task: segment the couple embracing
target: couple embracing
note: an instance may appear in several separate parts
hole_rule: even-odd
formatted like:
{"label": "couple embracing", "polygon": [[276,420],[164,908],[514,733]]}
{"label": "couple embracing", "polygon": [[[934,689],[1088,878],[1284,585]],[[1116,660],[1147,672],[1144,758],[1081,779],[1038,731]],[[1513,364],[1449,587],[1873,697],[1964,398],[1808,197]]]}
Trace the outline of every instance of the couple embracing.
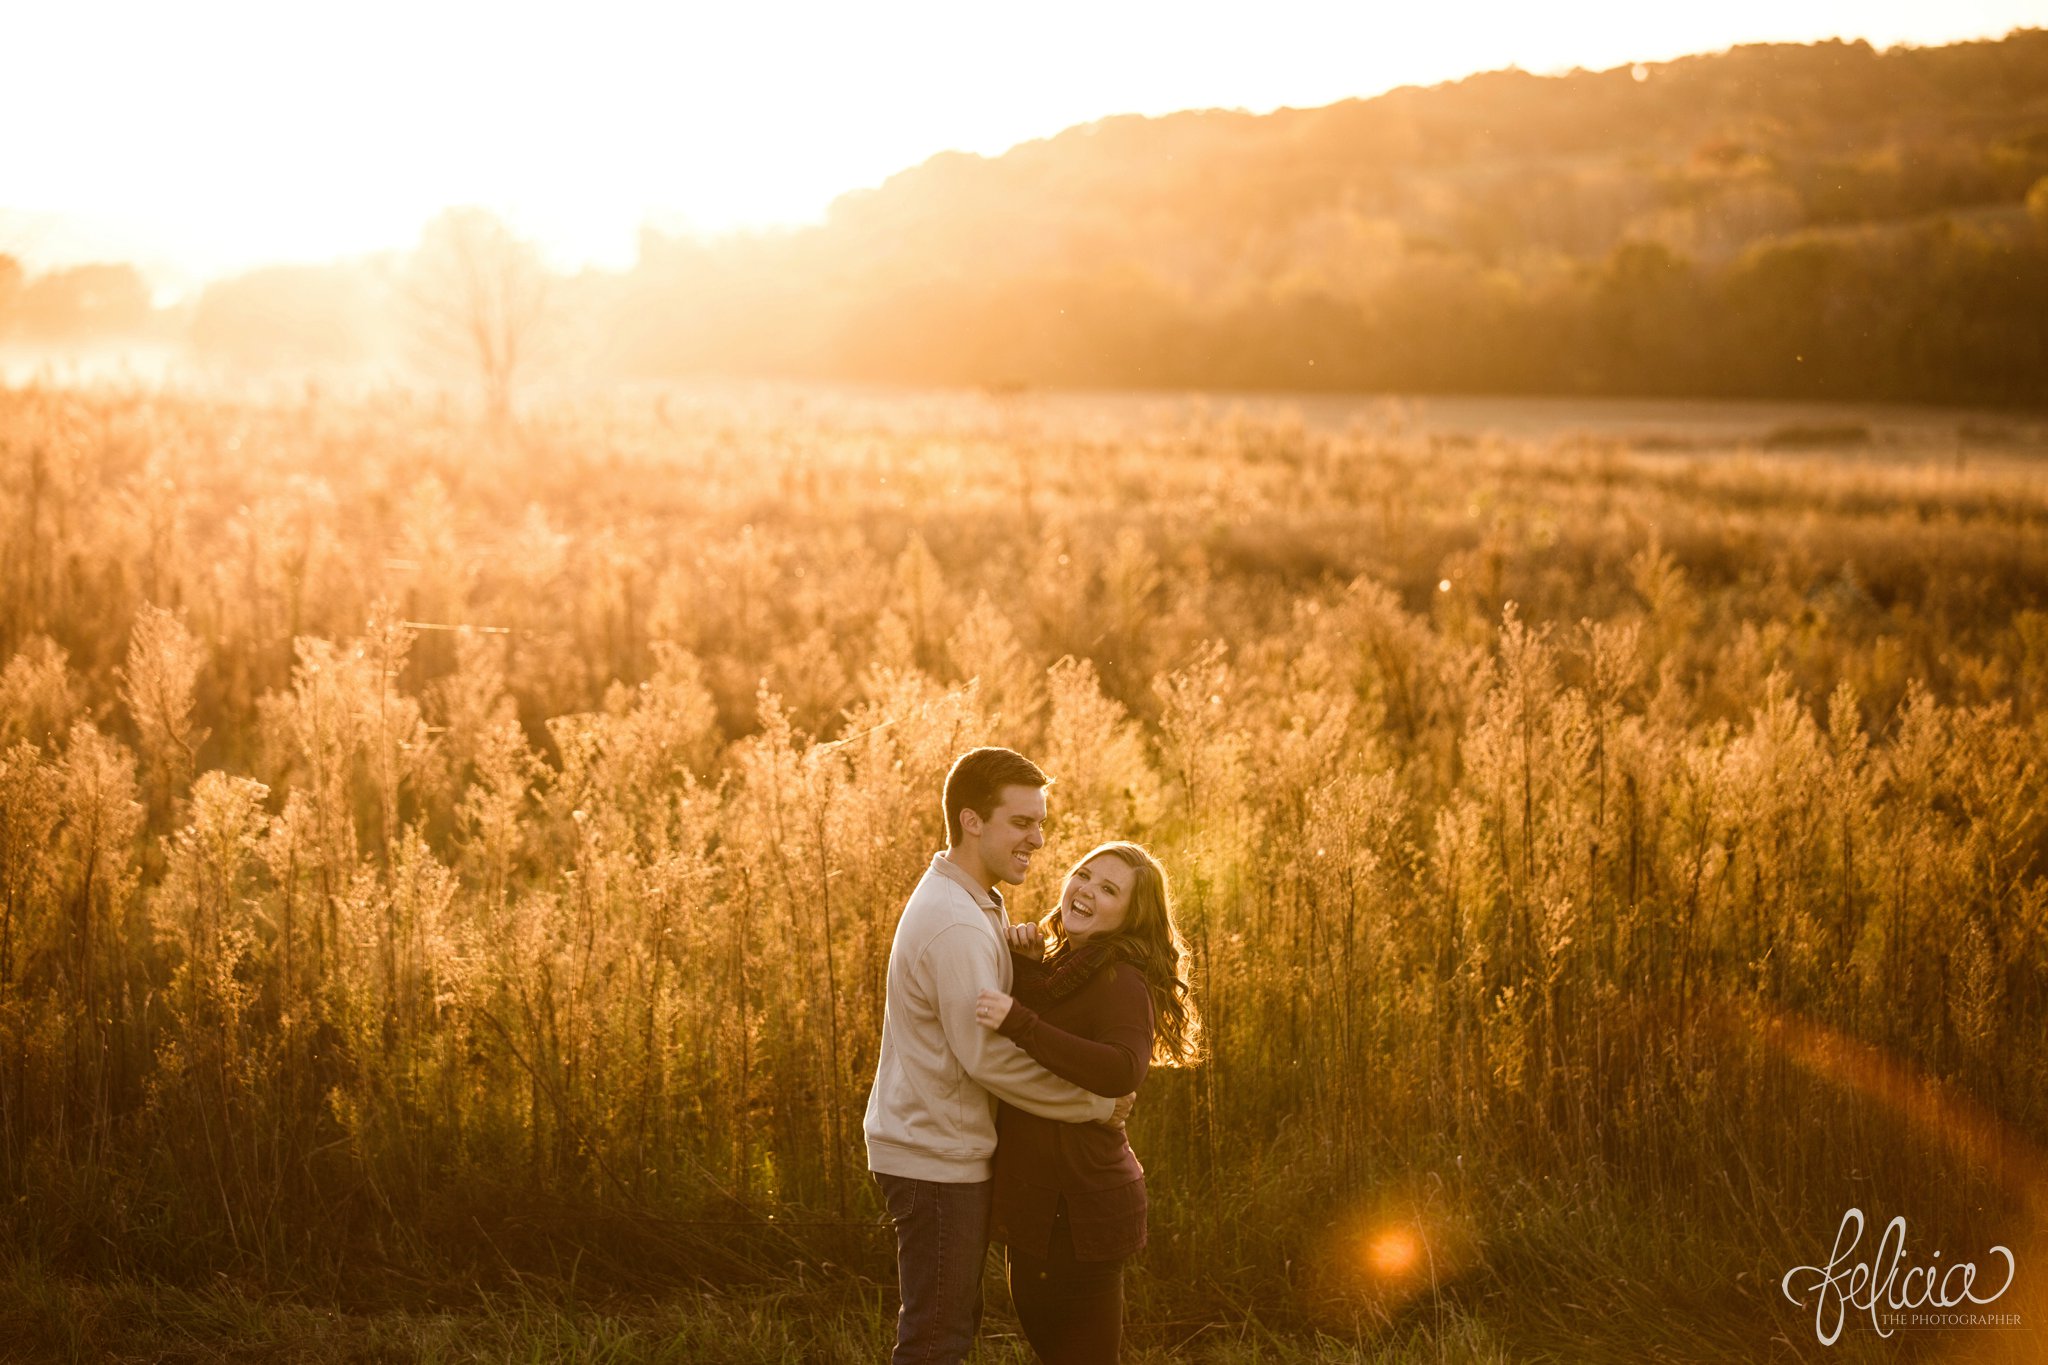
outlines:
{"label": "couple embracing", "polygon": [[1144,1173],[1125,1138],[1123,1121],[1150,1064],[1181,1065],[1197,1056],[1199,1024],[1187,983],[1186,948],[1173,923],[1165,873],[1150,853],[1132,843],[1103,843],[1068,872],[1056,910],[1039,923],[1012,924],[999,887],[1020,885],[1044,839],[1047,774],[1014,750],[982,747],[958,758],[943,787],[949,847],[935,856],[901,913],[889,957],[881,1054],[864,1122],[868,1154],[896,1231],[901,1296],[893,1365],[952,1365],[968,1355],[980,1320],[982,1271],[990,1238],[1006,1245],[1010,1289],[1026,1337],[1045,1365],[1115,1362],[1122,1342],[1122,1265],[1146,1243]]}

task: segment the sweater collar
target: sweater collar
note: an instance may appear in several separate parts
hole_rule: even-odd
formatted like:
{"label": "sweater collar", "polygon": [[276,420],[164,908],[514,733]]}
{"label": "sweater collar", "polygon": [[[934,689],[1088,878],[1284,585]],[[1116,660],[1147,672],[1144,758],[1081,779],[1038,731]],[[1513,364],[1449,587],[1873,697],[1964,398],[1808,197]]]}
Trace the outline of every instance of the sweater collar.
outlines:
{"label": "sweater collar", "polygon": [[967,890],[979,908],[1006,916],[1006,909],[1000,893],[982,886],[946,856],[945,851],[941,850],[933,855],[931,867],[934,871],[949,878]]}
{"label": "sweater collar", "polygon": [[1119,960],[1120,956],[1113,944],[1095,942],[1079,944],[1067,939],[1063,950],[1050,955],[1046,961],[1047,971],[1040,992],[1045,1003],[1054,1003],[1075,993],[1104,968]]}

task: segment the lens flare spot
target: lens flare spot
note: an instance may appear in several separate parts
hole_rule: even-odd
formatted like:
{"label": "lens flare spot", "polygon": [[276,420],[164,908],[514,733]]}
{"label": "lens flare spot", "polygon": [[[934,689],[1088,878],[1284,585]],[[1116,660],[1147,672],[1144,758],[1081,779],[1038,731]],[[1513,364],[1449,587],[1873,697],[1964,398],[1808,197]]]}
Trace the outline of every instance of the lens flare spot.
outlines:
{"label": "lens flare spot", "polygon": [[1424,1172],[1416,1180],[1391,1183],[1367,1195],[1358,1205],[1330,1225],[1328,1239],[1317,1246],[1311,1270],[1311,1293],[1335,1315],[1363,1311],[1389,1323],[1400,1306],[1439,1292],[1472,1265],[1478,1251],[1471,1218],[1445,1199],[1447,1191],[1437,1172]]}
{"label": "lens flare spot", "polygon": [[1407,1227],[1390,1227],[1371,1234],[1366,1246],[1366,1260],[1371,1271],[1382,1279],[1403,1279],[1413,1271],[1421,1255],[1421,1246],[1414,1232]]}

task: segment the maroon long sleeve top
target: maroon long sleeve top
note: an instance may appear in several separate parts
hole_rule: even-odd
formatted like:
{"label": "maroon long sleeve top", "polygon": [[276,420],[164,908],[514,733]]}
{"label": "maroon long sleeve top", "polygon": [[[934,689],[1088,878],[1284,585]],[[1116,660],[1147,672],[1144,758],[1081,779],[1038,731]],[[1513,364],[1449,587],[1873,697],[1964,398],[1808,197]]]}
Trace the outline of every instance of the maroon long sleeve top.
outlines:
{"label": "maroon long sleeve top", "polygon": [[[1042,1255],[1048,1252],[1056,1207],[1064,1201],[1077,1260],[1112,1260],[1135,1253],[1145,1244],[1147,1204],[1142,1169],[1123,1132],[1099,1123],[1066,1123],[1045,1119],[1005,1104],[998,1111],[991,1235],[1012,1247]],[[1078,989],[1059,1001],[1044,1000],[1045,967],[1039,961],[1015,957],[1015,1001],[999,1029],[1050,1072],[1096,1094],[1117,1097],[1137,1091],[1146,1074],[1152,1049],[1152,1003],[1142,971],[1121,961],[1101,968]]]}

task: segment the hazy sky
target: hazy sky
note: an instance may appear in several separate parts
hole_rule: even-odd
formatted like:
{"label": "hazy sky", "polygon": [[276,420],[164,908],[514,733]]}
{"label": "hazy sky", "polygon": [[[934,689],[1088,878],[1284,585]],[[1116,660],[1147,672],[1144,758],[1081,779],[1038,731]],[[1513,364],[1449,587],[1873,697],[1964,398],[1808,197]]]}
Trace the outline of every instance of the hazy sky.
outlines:
{"label": "hazy sky", "polygon": [[1210,107],[1310,106],[1510,65],[1543,72],[1665,58],[1751,41],[1851,37],[1928,44],[2048,24],[2048,0],[1728,0],[1698,5],[1481,0],[1471,3],[1235,4],[1045,0],[1029,5],[842,0],[837,3],[436,3],[432,0],[141,0],[63,0],[16,8],[6,22],[9,55],[0,95],[0,247],[36,263],[122,253],[183,274],[406,245],[441,205],[478,202],[499,209],[564,263],[629,261],[639,222],[712,230],[815,220],[832,198],[952,147],[989,154],[1106,115]]}

